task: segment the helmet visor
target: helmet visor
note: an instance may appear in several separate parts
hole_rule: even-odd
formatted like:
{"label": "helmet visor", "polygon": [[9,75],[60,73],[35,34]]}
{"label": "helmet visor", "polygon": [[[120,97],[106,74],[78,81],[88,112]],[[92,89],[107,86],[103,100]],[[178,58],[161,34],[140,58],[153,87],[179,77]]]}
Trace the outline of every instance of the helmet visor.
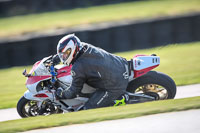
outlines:
{"label": "helmet visor", "polygon": [[60,52],[60,56],[62,59],[64,63],[69,57],[71,53],[72,49],[70,48],[69,48],[64,52]]}

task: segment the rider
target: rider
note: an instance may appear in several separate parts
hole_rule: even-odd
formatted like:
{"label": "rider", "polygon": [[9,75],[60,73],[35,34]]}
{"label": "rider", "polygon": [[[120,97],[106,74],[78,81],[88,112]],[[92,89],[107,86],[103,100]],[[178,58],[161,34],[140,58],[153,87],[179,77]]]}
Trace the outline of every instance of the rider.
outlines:
{"label": "rider", "polygon": [[[90,86],[97,88],[97,90],[86,103],[84,106],[84,109],[89,109],[101,107],[105,107],[113,105],[115,100],[121,98],[125,99],[125,90],[128,84],[128,64],[127,60],[121,57],[109,53],[102,49],[86,43],[80,41],[78,37],[73,34],[70,34],[63,37],[59,42],[57,48],[57,53],[62,63],[68,66],[72,64],[71,73],[73,78],[72,83],[70,88],[66,90],[60,89],[62,88],[57,89],[56,94],[59,99],[71,99],[76,97],[81,91],[83,87],[84,83],[86,83]],[[126,99],[127,101],[127,96]]]}

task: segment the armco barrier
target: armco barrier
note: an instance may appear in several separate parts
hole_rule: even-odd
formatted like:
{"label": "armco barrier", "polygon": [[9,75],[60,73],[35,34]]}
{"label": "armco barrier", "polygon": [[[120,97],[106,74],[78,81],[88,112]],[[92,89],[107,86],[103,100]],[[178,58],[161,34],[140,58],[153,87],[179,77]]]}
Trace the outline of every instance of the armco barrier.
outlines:
{"label": "armco barrier", "polygon": [[180,43],[196,41],[200,41],[200,14],[192,14],[181,16],[142,20],[143,21],[135,21],[129,20],[112,23],[106,23],[96,24],[86,27],[75,27],[70,29],[58,30],[54,32],[56,33],[43,34],[25,35],[20,38],[16,38],[3,40],[0,40],[0,67],[3,68],[7,67],[25,65],[29,65],[42,58],[56,53],[56,49],[57,43],[61,37],[67,34],[71,33],[75,33],[83,42],[87,42],[104,49],[110,52],[115,52],[131,50],[148,48],[165,45],[172,43]]}

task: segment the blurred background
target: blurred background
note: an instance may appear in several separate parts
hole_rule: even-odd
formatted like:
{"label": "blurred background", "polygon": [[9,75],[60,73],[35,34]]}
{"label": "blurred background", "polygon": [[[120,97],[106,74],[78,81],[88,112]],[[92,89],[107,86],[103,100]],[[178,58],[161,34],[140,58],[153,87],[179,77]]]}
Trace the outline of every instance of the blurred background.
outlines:
{"label": "blurred background", "polygon": [[26,78],[21,74],[25,67],[30,69],[35,62],[45,57],[56,53],[57,44],[60,39],[67,34],[75,33],[83,42],[87,42],[128,59],[132,58],[136,54],[150,54],[154,53],[160,56],[161,60],[161,65],[156,70],[167,74],[174,79],[177,85],[184,85],[200,83],[200,7],[200,0],[0,0],[0,88],[0,109],[11,108],[16,107],[16,103],[26,90],[25,82]]}
{"label": "blurred background", "polygon": [[129,51],[139,49],[143,49],[177,43],[195,42],[200,40],[200,0],[162,0],[158,1],[148,0],[47,0],[0,0],[0,68],[5,68],[15,66],[31,65],[36,61],[42,58],[56,53],[57,42],[66,34],[74,33],[84,42],[90,43],[94,45],[102,48],[110,52],[116,52]]}

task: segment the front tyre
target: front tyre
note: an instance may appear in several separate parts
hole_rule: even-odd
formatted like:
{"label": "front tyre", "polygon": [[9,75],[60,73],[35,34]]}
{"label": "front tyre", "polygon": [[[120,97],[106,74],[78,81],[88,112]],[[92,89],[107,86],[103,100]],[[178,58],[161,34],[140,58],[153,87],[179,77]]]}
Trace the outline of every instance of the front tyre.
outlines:
{"label": "front tyre", "polygon": [[23,118],[28,117],[40,115],[38,114],[39,110],[37,104],[37,102],[35,101],[30,100],[26,99],[23,95],[18,102],[17,105],[17,111],[19,115]]}
{"label": "front tyre", "polygon": [[142,93],[147,95],[154,96],[159,100],[169,99],[173,99],[175,97],[176,93],[176,85],[174,81],[167,75],[163,73],[155,71],[151,71],[146,74],[142,76],[135,79],[128,84],[127,90],[128,92],[137,93]]}
{"label": "front tyre", "polygon": [[41,108],[38,107],[38,102],[33,100],[30,100],[26,99],[23,95],[18,102],[17,105],[17,111],[19,115],[23,118],[27,117],[31,117],[41,115],[46,115],[62,113],[64,112],[59,108],[58,107],[53,105],[52,103],[47,101],[43,101],[42,106],[41,104]]}

